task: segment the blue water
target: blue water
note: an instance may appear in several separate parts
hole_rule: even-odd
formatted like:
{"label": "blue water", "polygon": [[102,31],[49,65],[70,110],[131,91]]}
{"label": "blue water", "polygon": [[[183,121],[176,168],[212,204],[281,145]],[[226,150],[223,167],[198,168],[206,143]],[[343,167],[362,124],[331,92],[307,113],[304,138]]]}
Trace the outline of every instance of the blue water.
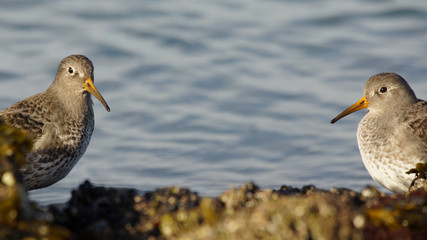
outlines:
{"label": "blue water", "polygon": [[47,88],[54,78],[59,60],[71,54],[86,54],[95,64],[95,84],[111,107],[109,114],[95,98],[96,128],[87,152],[69,175],[63,180],[48,188],[31,192],[31,198],[43,203],[62,202],[69,198],[71,190],[87,178],[99,185],[136,188],[142,191],[173,185],[189,187],[203,195],[217,195],[232,186],[252,180],[264,188],[277,188],[284,184],[300,187],[307,184],[314,184],[319,188],[344,187],[360,190],[368,183],[377,186],[363,166],[357,147],[356,136],[357,125],[364,111],[349,116],[332,125],[328,122],[345,108],[362,97],[363,84],[374,73],[393,70],[405,77],[420,98],[427,98],[427,84],[424,80],[427,73],[427,5],[422,2],[392,1],[348,1],[208,0],[111,1],[68,1],[0,1],[0,109]]}

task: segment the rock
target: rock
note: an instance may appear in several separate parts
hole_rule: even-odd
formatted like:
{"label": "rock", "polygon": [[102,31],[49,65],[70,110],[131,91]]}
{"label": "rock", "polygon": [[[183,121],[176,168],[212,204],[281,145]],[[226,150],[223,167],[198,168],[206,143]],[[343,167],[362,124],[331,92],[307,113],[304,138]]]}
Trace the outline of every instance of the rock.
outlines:
{"label": "rock", "polygon": [[367,187],[359,193],[346,188],[334,188],[328,191],[309,185],[299,188],[283,185],[279,190],[261,189],[253,182],[249,182],[237,188],[233,187],[217,197],[202,197],[188,189],[175,186],[142,193],[134,189],[112,188],[94,185],[86,181],[73,191],[71,199],[67,203],[51,205],[46,211],[29,201],[18,170],[19,166],[25,163],[25,153],[31,149],[31,139],[23,132],[0,123],[0,239],[107,239],[163,239],[210,239],[214,240],[231,239],[390,239],[427,239],[427,197],[425,175],[425,166],[409,171],[417,175],[410,192],[405,195],[387,195],[372,187]]}
{"label": "rock", "polygon": [[177,234],[176,239],[361,239],[361,231],[354,226],[353,219],[359,208],[352,199],[336,197],[335,194],[317,190],[312,187],[304,188],[298,191],[292,190],[296,194],[289,194],[289,188],[283,189],[283,186],[279,191],[265,190],[258,190],[258,186],[249,188],[257,190],[248,193],[247,186],[253,186],[252,182],[237,189],[231,190],[219,197],[220,201],[225,202],[225,206],[222,210],[222,218],[214,224],[199,224],[181,235]]}
{"label": "rock", "polygon": [[72,198],[62,210],[52,211],[59,224],[72,231],[74,239],[238,239],[385,239],[422,239],[426,237],[426,205],[427,193],[420,190],[406,195],[387,195],[372,187],[367,187],[360,193],[347,189],[333,189],[329,191],[318,189],[313,186],[306,186],[300,189],[283,185],[279,190],[262,190],[251,181],[239,188],[232,188],[216,198],[199,196],[190,190],[177,187],[166,188],[142,194],[133,189],[117,189],[94,186],[86,181],[77,190],[73,191]]}
{"label": "rock", "polygon": [[119,189],[94,186],[86,180],[78,189],[73,191],[70,201],[62,208],[52,206],[49,210],[55,216],[56,222],[71,230],[75,239],[147,239],[151,237],[161,237],[161,232],[167,233],[168,229],[167,222],[169,213],[181,211],[187,211],[198,205],[199,198],[196,193],[177,187],[165,188],[139,195],[135,189]]}

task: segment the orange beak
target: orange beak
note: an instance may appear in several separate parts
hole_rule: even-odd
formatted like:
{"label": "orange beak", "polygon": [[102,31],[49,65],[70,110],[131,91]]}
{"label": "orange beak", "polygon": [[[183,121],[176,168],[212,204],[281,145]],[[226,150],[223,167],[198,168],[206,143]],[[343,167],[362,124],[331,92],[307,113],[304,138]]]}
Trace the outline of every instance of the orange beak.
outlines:
{"label": "orange beak", "polygon": [[91,78],[89,78],[85,81],[84,86],[84,88],[88,91],[100,101],[104,106],[107,111],[110,112],[110,109],[108,105],[102,96],[96,88]]}
{"label": "orange beak", "polygon": [[365,96],[364,96],[357,102],[342,112],[333,119],[331,120],[331,124],[335,123],[336,122],[340,119],[352,113],[357,111],[368,107],[369,102],[367,101]]}

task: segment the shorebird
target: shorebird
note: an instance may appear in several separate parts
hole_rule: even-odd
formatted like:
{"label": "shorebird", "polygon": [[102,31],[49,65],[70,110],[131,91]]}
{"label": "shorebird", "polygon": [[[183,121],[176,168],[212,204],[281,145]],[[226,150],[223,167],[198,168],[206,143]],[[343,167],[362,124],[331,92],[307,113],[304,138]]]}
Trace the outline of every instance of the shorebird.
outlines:
{"label": "shorebird", "polygon": [[33,137],[33,148],[26,156],[26,163],[20,170],[23,176],[25,186],[29,190],[41,188],[49,186],[64,178],[71,170],[87,149],[94,127],[94,117],[91,94],[95,96],[104,106],[106,110],[110,111],[109,107],[102,96],[94,85],[93,64],[88,58],[82,55],[72,55],[65,58],[60,62],[55,79],[45,92],[36,94],[19,102],[0,112],[0,118],[7,124],[26,131]]}
{"label": "shorebird", "polygon": [[416,168],[417,164],[425,164],[427,161],[427,102],[417,98],[414,92],[404,78],[395,73],[381,73],[373,76],[367,81],[364,87],[364,97],[341,113],[330,122],[333,123],[353,112],[366,108],[369,110],[359,123],[357,133],[358,146],[365,166],[374,180],[391,191],[397,193],[406,193],[411,185],[413,177],[405,172]]}

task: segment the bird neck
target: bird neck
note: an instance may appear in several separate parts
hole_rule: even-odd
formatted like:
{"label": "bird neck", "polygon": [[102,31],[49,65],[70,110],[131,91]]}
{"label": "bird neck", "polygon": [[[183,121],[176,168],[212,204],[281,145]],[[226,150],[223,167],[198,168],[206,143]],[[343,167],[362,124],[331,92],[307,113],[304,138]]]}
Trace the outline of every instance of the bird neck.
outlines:
{"label": "bird neck", "polygon": [[51,95],[57,100],[53,102],[56,105],[52,107],[57,110],[57,112],[65,115],[70,118],[74,120],[83,119],[87,115],[93,115],[93,102],[90,95],[87,91],[57,91],[53,88],[49,88],[47,92]]}

